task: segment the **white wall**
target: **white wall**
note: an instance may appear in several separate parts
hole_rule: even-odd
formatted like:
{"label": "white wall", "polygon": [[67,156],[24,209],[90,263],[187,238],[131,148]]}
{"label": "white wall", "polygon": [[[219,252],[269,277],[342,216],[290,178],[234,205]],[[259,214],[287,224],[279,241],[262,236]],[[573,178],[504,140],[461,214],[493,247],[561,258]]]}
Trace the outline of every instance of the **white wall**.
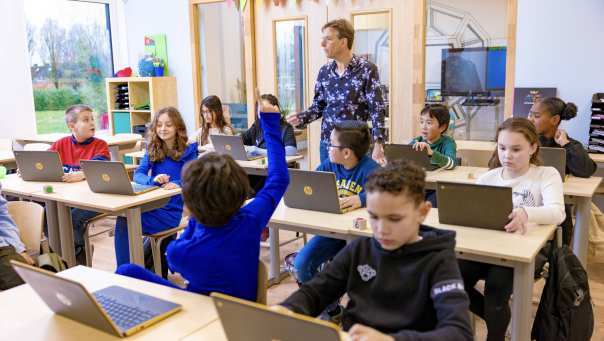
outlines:
{"label": "white wall", "polygon": [[169,75],[176,77],[177,84],[178,108],[182,114],[190,134],[194,133],[195,125],[195,106],[193,94],[192,65],[192,58],[190,42],[188,1],[184,0],[169,1],[161,0],[128,0],[124,6],[126,22],[127,41],[129,64],[134,70],[138,70],[138,60],[144,53],[144,36],[148,34],[166,34],[168,53]]}
{"label": "white wall", "polygon": [[35,134],[35,119],[31,78],[29,67],[29,56],[27,52],[25,26],[24,5],[22,1],[16,1],[0,0],[0,44],[3,48],[0,54],[0,65],[2,65],[2,82],[0,82],[0,126],[0,138],[10,138],[19,135]]}
{"label": "white wall", "polygon": [[518,0],[518,8],[516,62],[516,87],[557,87],[559,97],[566,101],[574,102],[580,108],[577,117],[564,125],[570,136],[586,144],[588,140],[588,132],[590,120],[590,105],[591,97],[594,92],[604,92],[604,44],[602,38],[604,34],[604,0],[583,0],[579,1],[557,0]]}

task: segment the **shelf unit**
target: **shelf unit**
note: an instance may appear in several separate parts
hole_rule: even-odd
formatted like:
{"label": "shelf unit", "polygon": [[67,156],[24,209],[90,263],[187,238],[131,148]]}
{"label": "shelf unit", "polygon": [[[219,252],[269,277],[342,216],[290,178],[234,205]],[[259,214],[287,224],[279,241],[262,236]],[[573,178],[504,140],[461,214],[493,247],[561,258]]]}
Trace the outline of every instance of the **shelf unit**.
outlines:
{"label": "shelf unit", "polygon": [[595,93],[592,97],[591,111],[592,111],[590,126],[589,131],[589,140],[588,149],[590,153],[604,153],[604,93]]}
{"label": "shelf unit", "polygon": [[[109,121],[110,129],[112,134],[126,133],[139,133],[144,136],[146,129],[152,118],[152,114],[164,107],[169,106],[177,107],[176,79],[173,77],[124,77],[122,78],[106,78],[107,98],[107,102],[109,110]],[[123,108],[117,103],[119,88],[127,88],[123,85],[127,86],[128,101]],[[149,104],[149,107],[142,109],[141,106]]]}

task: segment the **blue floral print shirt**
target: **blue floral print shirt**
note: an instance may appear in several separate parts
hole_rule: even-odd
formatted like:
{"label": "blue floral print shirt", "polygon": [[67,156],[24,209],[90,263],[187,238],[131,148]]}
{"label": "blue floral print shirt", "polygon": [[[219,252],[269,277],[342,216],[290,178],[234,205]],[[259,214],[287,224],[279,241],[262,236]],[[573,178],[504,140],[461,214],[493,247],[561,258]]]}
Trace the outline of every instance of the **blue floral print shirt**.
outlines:
{"label": "blue floral print shirt", "polygon": [[312,105],[305,111],[300,113],[299,117],[304,125],[323,116],[321,130],[321,141],[325,143],[329,142],[331,132],[336,122],[347,120],[358,120],[365,121],[372,120],[372,135],[374,140],[386,140],[385,126],[384,122],[386,113],[382,92],[380,85],[378,69],[376,65],[354,54],[341,77],[336,71],[337,67],[335,60],[323,65],[319,71],[315,87],[315,92]]}

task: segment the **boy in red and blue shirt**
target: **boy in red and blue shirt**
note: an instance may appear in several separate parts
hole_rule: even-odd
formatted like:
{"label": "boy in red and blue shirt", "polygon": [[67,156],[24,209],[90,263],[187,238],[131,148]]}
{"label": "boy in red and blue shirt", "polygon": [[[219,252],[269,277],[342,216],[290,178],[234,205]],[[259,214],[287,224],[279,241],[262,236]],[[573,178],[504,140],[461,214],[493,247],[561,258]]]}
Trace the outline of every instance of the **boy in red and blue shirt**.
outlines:
{"label": "boy in red and blue shirt", "polygon": [[[85,179],[84,173],[81,171],[80,160],[110,160],[110,155],[108,146],[106,142],[100,139],[94,137],[95,131],[94,117],[92,108],[86,105],[75,105],[66,109],[65,114],[66,123],[72,134],[57,141],[50,147],[50,151],[56,151],[59,153],[63,166],[64,173],[63,178],[63,182],[77,182]],[[71,208],[71,210],[77,264],[85,265],[86,261],[84,249],[84,241],[85,223],[100,213],[76,208]]]}

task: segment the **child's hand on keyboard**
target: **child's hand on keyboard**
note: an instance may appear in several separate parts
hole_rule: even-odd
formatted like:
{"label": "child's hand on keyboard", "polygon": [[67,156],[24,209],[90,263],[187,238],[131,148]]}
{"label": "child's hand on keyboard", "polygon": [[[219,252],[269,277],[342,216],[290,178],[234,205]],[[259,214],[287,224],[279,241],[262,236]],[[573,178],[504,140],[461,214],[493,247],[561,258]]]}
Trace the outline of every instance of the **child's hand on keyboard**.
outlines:
{"label": "child's hand on keyboard", "polygon": [[170,179],[170,176],[165,174],[159,174],[154,178],[154,182],[159,183],[160,185],[168,183]]}
{"label": "child's hand on keyboard", "polygon": [[167,183],[161,186],[163,189],[168,190],[179,188],[179,186],[174,183],[170,182],[168,183]]}
{"label": "child's hand on keyboard", "polygon": [[84,173],[82,172],[72,172],[70,173],[65,173],[62,178],[63,182],[72,183],[81,181],[85,179]]}
{"label": "child's hand on keyboard", "polygon": [[372,328],[359,324],[354,324],[348,333],[350,341],[394,341],[393,337],[382,333]]}

